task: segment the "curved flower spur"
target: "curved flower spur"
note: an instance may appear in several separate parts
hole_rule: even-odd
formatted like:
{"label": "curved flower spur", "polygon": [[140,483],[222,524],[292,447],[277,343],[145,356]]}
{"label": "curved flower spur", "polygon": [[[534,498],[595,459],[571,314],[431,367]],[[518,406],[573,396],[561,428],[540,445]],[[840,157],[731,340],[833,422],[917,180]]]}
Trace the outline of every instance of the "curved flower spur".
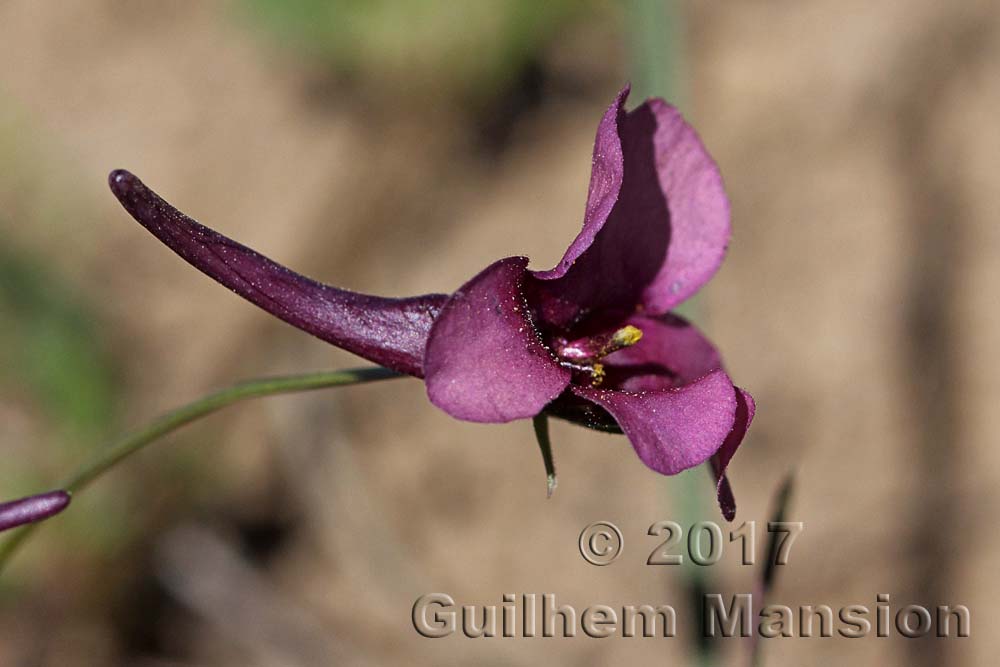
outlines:
{"label": "curved flower spur", "polygon": [[729,206],[718,169],[692,128],[665,102],[653,98],[629,113],[623,110],[629,87],[622,90],[599,123],[583,228],[554,269],[530,271],[525,256],[497,260],[452,294],[393,299],[358,294],[312,281],[205,227],[173,208],[130,173],[119,169],[109,176],[110,187],[131,216],[189,263],[273,315],[332,344],[398,372],[424,378],[430,402],[460,420],[495,423],[552,415],[595,429],[624,433],[645,465],[668,476],[710,460],[723,514],[731,521],[736,507],[725,472],[754,415],[752,396],[732,384],[713,345],[694,326],[668,311],[695,293],[719,269],[730,235]]}

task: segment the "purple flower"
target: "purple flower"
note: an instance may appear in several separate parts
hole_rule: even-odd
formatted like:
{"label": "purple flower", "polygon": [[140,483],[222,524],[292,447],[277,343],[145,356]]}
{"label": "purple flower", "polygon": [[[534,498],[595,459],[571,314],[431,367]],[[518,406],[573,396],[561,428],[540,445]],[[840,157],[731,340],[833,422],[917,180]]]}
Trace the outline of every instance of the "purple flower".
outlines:
{"label": "purple flower", "polygon": [[71,500],[70,494],[64,491],[54,491],[24,498],[0,504],[0,531],[8,530],[26,524],[43,520],[61,512],[68,506]]}
{"label": "purple flower", "polygon": [[625,113],[626,86],[599,122],[583,228],[556,267],[547,271],[529,271],[527,257],[509,257],[493,263],[452,294],[390,299],[362,295],[314,282],[201,225],[170,206],[127,171],[110,174],[111,189],[132,216],[188,262],[272,314],[335,345],[384,366],[424,379],[431,402],[459,420],[502,423],[547,413],[596,429],[625,433],[644,464],[668,476],[711,460],[723,513],[731,520],[736,507],[724,472],[753,418],[754,404],[750,395],[732,384],[713,345],[689,323],[668,311],[695,293],[719,269],[730,235],[729,206],[718,169],[692,128],[665,101],[653,99]]}

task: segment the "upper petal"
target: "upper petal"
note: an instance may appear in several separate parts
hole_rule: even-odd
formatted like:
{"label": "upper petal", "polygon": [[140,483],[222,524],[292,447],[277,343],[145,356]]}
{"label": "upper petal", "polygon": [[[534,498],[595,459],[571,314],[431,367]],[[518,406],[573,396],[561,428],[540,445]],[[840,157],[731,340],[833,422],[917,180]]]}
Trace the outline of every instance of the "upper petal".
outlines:
{"label": "upper petal", "polygon": [[[678,110],[660,99],[652,99],[631,113],[638,118],[646,116],[656,119],[652,139],[657,183],[668,205],[670,230],[667,255],[652,283],[645,289],[642,302],[647,312],[663,313],[691,296],[714,275],[723,260],[730,237],[730,206],[719,169],[695,131],[682,117]],[[643,133],[641,120],[635,130]],[[635,215],[643,215],[641,209],[633,211]],[[632,204],[626,200],[626,208]]]}
{"label": "upper petal", "polygon": [[705,462],[720,449],[733,427],[737,405],[734,388],[729,378],[723,370],[716,370],[697,381],[679,388],[635,393],[617,390],[606,390],[576,386],[571,387],[574,393],[603,407],[613,416],[629,440],[641,460],[649,467],[663,474],[672,475]]}
{"label": "upper petal", "polygon": [[109,177],[109,186],[126,210],[142,225],[181,257],[212,278],[273,315],[328,342],[383,366],[408,374],[421,376],[423,352],[434,318],[446,299],[447,295],[428,295],[404,299],[391,299],[360,294],[322,284],[295,273],[250,249],[198,223],[174,208],[127,171],[117,169]]}
{"label": "upper petal", "polygon": [[536,415],[569,384],[570,372],[558,365],[539,338],[521,290],[528,259],[514,256],[495,262],[456,291],[443,307],[431,330],[424,360],[427,391],[431,402],[456,418],[479,422],[504,422]]}
{"label": "upper petal", "polygon": [[[661,315],[696,292],[714,274],[723,259],[730,234],[729,204],[718,168],[692,127],[684,121],[677,109],[658,99],[649,100],[631,112],[619,113],[628,89],[619,94],[614,126],[608,111],[598,131],[598,146],[621,147],[622,173],[617,199],[608,216],[592,215],[589,201],[583,229],[556,270],[535,273],[542,300],[553,323],[566,325],[586,310],[629,309],[641,304],[648,313]],[[612,171],[617,161],[595,159],[595,170]],[[612,126],[617,130],[617,142],[608,134]]]}
{"label": "upper petal", "polygon": [[622,184],[624,168],[621,140],[619,136],[619,125],[624,115],[624,104],[630,92],[630,85],[626,84],[619,92],[614,101],[606,111],[598,126],[592,158],[592,169],[582,229],[566,251],[558,264],[551,270],[533,272],[537,278],[548,280],[562,277],[574,263],[592,244],[596,235],[605,224],[618,198]]}

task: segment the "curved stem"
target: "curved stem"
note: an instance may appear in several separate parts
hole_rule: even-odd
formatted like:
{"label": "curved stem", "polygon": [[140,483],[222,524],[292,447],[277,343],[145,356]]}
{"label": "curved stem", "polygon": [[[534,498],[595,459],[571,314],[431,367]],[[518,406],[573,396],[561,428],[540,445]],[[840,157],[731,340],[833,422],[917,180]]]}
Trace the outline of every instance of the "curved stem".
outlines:
{"label": "curved stem", "polygon": [[[364,368],[257,379],[242,382],[207,395],[167,413],[143,428],[123,437],[97,453],[57,487],[72,492],[78,492],[123,460],[163,436],[189,423],[235,403],[252,398],[356,384],[403,376],[390,369],[379,367]],[[0,572],[4,568],[14,554],[39,524],[24,527],[10,534],[9,538],[0,545]]]}

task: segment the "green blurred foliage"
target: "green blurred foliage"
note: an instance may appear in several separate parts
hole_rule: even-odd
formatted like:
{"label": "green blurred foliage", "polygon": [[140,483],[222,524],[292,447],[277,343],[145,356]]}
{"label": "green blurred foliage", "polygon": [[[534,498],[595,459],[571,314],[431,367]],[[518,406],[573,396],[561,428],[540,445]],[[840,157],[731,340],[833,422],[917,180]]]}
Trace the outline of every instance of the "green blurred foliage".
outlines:
{"label": "green blurred foliage", "polygon": [[488,2],[456,2],[442,0],[243,0],[256,18],[282,36],[288,42],[323,59],[342,73],[408,89],[425,86],[431,93],[460,94],[479,100],[504,86],[550,37],[576,16],[595,6],[595,0],[495,0]]}
{"label": "green blurred foliage", "polygon": [[630,38],[632,97],[633,102],[651,97],[661,97],[683,110],[685,90],[684,71],[682,60],[683,47],[682,38],[683,34],[682,13],[675,0],[628,0],[625,13],[627,33]]}
{"label": "green blurred foliage", "polygon": [[[100,243],[79,233],[79,226],[90,218],[93,209],[85,191],[74,186],[91,178],[65,157],[65,147],[13,99],[0,93],[0,341],[0,418],[9,419],[0,430],[0,498],[10,498],[47,490],[119,429],[119,417],[130,412],[123,381],[127,350],[117,345],[113,327],[106,326],[100,298],[70,276],[80,274],[82,258],[66,251],[82,242]],[[135,510],[129,503],[131,481],[126,477],[75,499],[72,510],[53,520],[62,528],[43,531],[43,537],[28,549],[39,557],[18,559],[19,576],[0,578],[0,597],[19,587],[30,587],[32,579],[45,571],[48,554],[75,553],[79,559],[106,557],[135,534],[132,523]]]}
{"label": "green blurred foliage", "polygon": [[47,134],[15,100],[0,93],[0,200],[4,209],[0,222],[0,375],[0,392],[44,425],[45,437],[79,448],[89,448],[111,428],[120,397],[116,357],[106,331],[102,330],[99,305],[69,278],[76,257],[66,253],[66,236],[80,238],[68,228],[87,216],[88,203],[73,186],[81,177],[61,155],[64,148],[50,140]]}
{"label": "green blurred foliage", "polygon": [[5,323],[0,332],[0,383],[12,391],[27,392],[32,403],[41,407],[49,421],[57,426],[58,435],[80,443],[90,443],[107,432],[113,420],[117,386],[112,360],[92,309],[72,288],[46,269],[44,264],[0,246],[0,320]]}

